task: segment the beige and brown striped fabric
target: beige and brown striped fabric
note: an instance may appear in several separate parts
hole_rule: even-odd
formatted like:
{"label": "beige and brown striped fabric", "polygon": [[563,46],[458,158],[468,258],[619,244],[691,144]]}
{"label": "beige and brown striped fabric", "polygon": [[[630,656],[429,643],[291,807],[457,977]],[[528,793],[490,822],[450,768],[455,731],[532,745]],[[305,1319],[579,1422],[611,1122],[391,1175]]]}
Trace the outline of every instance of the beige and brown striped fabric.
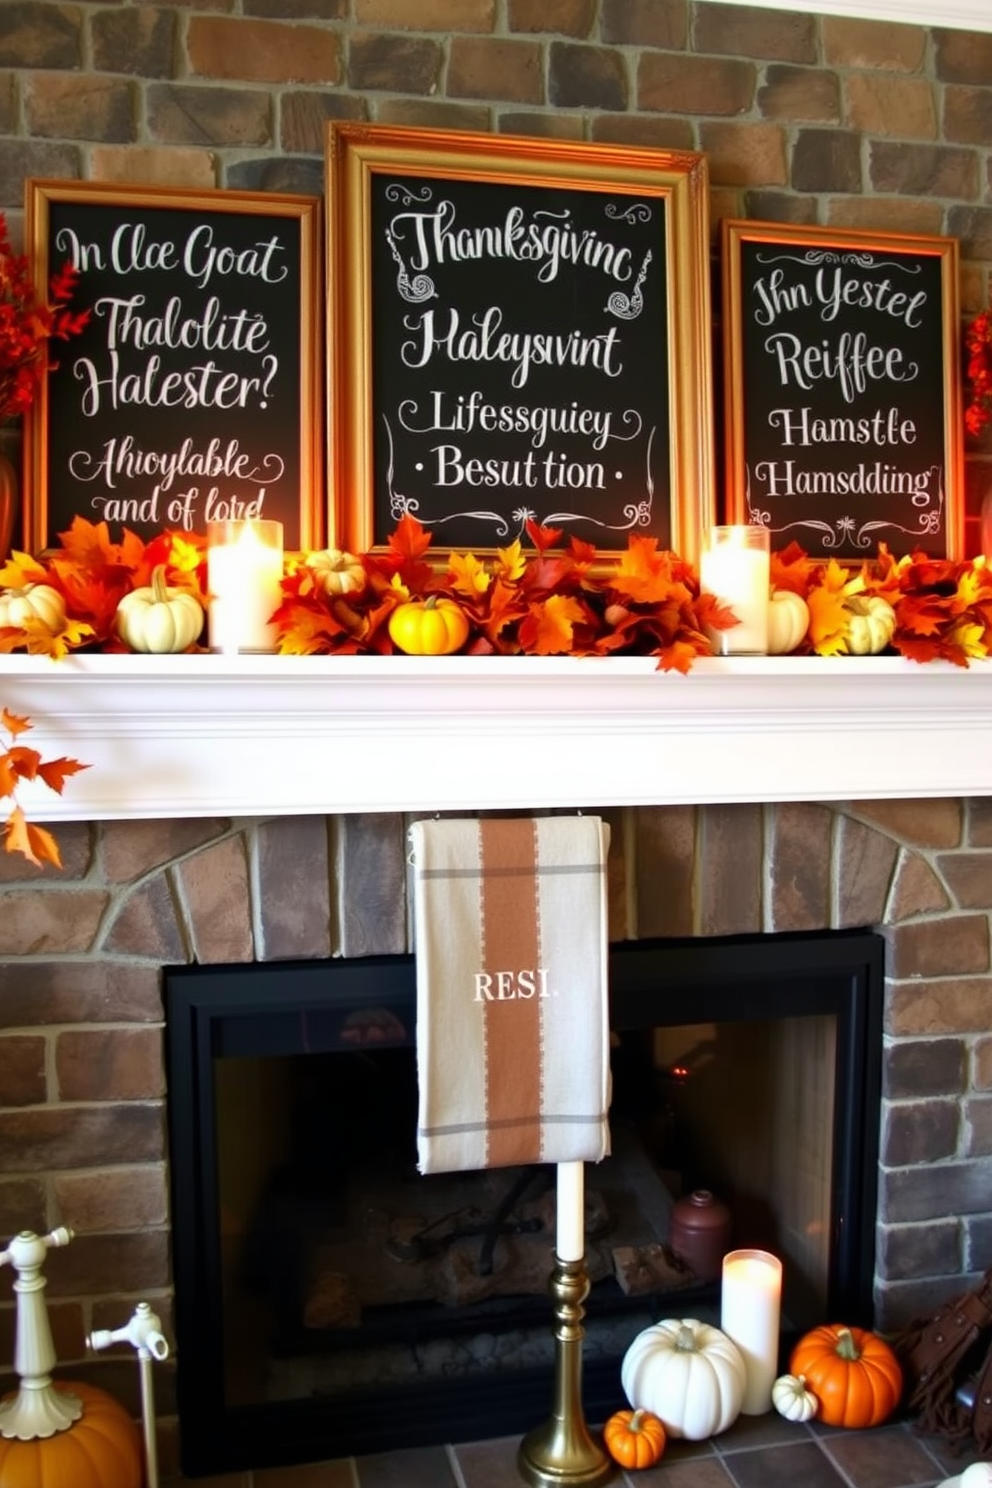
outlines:
{"label": "beige and brown striped fabric", "polygon": [[609,1152],[609,1077],[606,873],[609,827],[596,816],[510,818],[419,821],[411,827],[417,972],[418,1129],[419,1167],[425,1173],[539,1162],[598,1161]]}

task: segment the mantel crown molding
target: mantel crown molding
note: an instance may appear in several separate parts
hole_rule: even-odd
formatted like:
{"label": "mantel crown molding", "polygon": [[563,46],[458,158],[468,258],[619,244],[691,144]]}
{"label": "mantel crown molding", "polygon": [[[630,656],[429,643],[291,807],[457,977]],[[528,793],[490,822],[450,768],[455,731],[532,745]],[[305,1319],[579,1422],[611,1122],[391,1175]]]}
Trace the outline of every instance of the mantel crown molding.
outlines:
{"label": "mantel crown molding", "polygon": [[951,0],[939,6],[932,0],[720,0],[720,3],[754,5],[816,15],[830,15],[903,24],[915,24],[928,27],[962,29],[976,31],[992,31],[992,9],[987,0]]}
{"label": "mantel crown molding", "polygon": [[899,658],[705,658],[686,675],[659,673],[652,658],[531,658],[122,656],[77,654],[55,664],[46,658],[0,655],[0,701],[35,724],[26,740],[46,758],[66,754],[90,765],[56,797],[38,781],[18,794],[33,819],[50,821],[221,815],[236,817],[351,812],[564,808],[992,794],[992,664],[919,666]]}

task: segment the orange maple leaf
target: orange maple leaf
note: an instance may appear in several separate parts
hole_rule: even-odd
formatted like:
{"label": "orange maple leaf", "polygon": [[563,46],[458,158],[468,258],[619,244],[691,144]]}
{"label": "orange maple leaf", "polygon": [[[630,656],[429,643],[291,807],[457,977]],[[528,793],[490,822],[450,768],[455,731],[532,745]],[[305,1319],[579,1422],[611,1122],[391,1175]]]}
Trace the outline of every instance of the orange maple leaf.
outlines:
{"label": "orange maple leaf", "polygon": [[6,732],[15,737],[21,733],[29,730],[32,726],[30,719],[13,713],[4,707],[0,709],[0,724]]}
{"label": "orange maple leaf", "polygon": [[673,584],[669,556],[665,551],[658,551],[658,538],[633,534],[629,539],[628,548],[621,556],[611,576],[611,587],[634,603],[664,603],[672,597]]}
{"label": "orange maple leaf", "polygon": [[658,670],[676,670],[683,674],[687,674],[691,668],[696,656],[701,653],[696,647],[684,640],[677,640],[670,645],[662,648],[659,653]]}
{"label": "orange maple leaf", "polygon": [[23,811],[19,806],[15,806],[4,827],[4,850],[9,853],[18,852],[40,869],[46,861],[60,869],[62,864],[57,842],[50,832],[28,822]]}
{"label": "orange maple leaf", "polygon": [[568,653],[572,648],[573,628],[585,619],[585,613],[581,604],[574,597],[566,595],[551,595],[546,599],[529,607],[528,615],[521,623],[519,635],[521,644],[528,653],[539,655],[550,655]]}

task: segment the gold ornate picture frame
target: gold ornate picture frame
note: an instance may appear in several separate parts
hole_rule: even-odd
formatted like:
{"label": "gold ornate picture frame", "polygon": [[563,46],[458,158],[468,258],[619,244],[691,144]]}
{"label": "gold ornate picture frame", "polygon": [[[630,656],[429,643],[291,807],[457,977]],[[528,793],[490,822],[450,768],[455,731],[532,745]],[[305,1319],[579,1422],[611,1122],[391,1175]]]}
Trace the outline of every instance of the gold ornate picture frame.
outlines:
{"label": "gold ornate picture frame", "polygon": [[626,547],[629,533],[646,533],[691,560],[714,506],[706,164],[697,154],[333,122],[327,132],[330,525],[337,545],[361,551],[379,549],[404,513],[415,515],[441,548],[487,551],[521,537],[528,517],[588,541],[603,553]]}
{"label": "gold ornate picture frame", "polygon": [[767,526],[778,549],[795,539],[811,556],[870,557],[882,541],[897,556],[913,550],[953,559],[963,556],[963,437],[959,362],[958,243],[947,237],[878,233],[729,220],[722,223],[722,256],[727,520]]}
{"label": "gold ornate picture frame", "polygon": [[57,364],[44,381],[26,422],[25,546],[31,551],[45,550],[76,515],[107,523],[114,541],[126,527],[145,539],[164,530],[202,532],[210,519],[247,516],[280,519],[288,550],[319,546],[325,533],[323,386],[322,201],[318,197],[29,179],[26,185],[26,227],[35,284],[46,285],[54,269],[69,261],[80,271],[71,309],[91,311],[83,333],[53,348]]}

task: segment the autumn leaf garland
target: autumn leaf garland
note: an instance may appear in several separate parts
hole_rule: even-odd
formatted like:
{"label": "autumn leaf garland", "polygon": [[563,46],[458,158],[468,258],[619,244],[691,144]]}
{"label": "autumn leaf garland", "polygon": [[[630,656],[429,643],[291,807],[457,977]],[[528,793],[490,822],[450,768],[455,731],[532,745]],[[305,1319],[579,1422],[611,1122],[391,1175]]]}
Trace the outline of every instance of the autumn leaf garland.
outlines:
{"label": "autumn leaf garland", "polygon": [[358,594],[326,595],[305,562],[292,568],[283,585],[284,601],[274,618],[280,651],[286,654],[382,654],[396,650],[387,631],[389,615],[399,604],[437,594],[457,601],[470,622],[470,634],[462,655],[600,656],[630,654],[658,656],[659,669],[687,672],[695,657],[712,652],[706,632],[735,624],[732,613],[711,595],[701,594],[693,568],[673,554],[659,549],[655,538],[631,535],[627,551],[611,564],[600,564],[595,548],[573,537],[561,549],[562,532],[529,523],[525,531],[534,551],[525,553],[519,538],[484,563],[473,554],[451,553],[443,570],[427,559],[432,536],[413,518],[405,515],[390,536],[384,551],[362,557],[367,584]]}
{"label": "autumn leaf garland", "polygon": [[[471,630],[462,655],[655,656],[660,669],[688,672],[697,656],[711,655],[710,634],[735,624],[732,611],[701,589],[695,568],[648,536],[630,535],[625,551],[605,557],[589,544],[532,523],[526,528],[527,549],[519,539],[487,557],[453,551],[440,563],[431,552],[431,534],[412,517],[403,517],[383,548],[350,561],[364,573],[364,586],[329,593],[319,564],[299,555],[288,557],[280,607],[274,617],[281,655],[370,655],[395,653],[388,620],[399,604],[433,595],[453,600],[464,610]],[[794,542],[771,556],[772,586],[801,594],[810,609],[810,624],[797,654],[842,655],[850,651],[850,611],[880,597],[895,611],[894,627],[886,649],[921,663],[942,660],[962,667],[992,654],[992,573],[983,559],[945,560],[917,553],[897,559],[881,544],[875,556],[856,565],[811,557]],[[163,567],[168,586],[193,595],[207,613],[206,544],[201,536],[166,531],[147,542],[125,529],[120,542],[111,542],[107,525],[77,517],[51,553],[38,558],[15,552],[0,570],[0,598],[44,584],[57,591],[66,617],[53,627],[39,617],[0,627],[0,652],[24,651],[58,658],[74,650],[125,651],[113,623],[118,603],[127,593],[149,584],[155,567]]]}

